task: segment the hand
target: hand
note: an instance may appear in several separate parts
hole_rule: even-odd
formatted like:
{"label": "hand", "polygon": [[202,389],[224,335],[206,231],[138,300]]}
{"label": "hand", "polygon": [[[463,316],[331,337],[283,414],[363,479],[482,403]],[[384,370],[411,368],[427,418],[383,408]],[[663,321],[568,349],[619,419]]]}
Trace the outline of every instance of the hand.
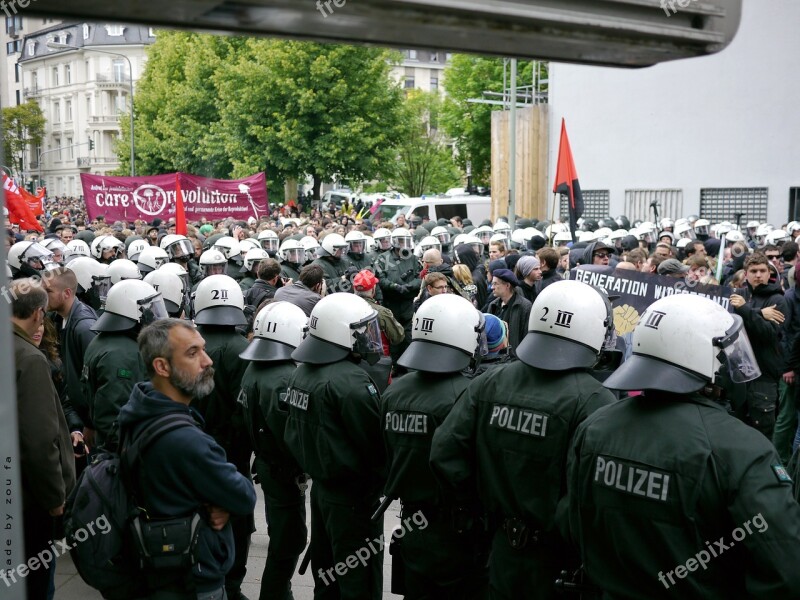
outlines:
{"label": "hand", "polygon": [[94,446],[95,438],[95,430],[90,428],[84,427],[83,433],[83,437],[85,442],[88,446]]}
{"label": "hand", "polygon": [[783,381],[788,385],[792,385],[794,382],[795,375],[793,371],[789,371],[785,373],[784,373],[782,377],[783,377]]}
{"label": "hand", "polygon": [[214,530],[219,531],[223,529],[228,522],[230,517],[230,513],[222,508],[214,506],[206,505],[209,513],[209,524]]}
{"label": "hand", "polygon": [[745,299],[741,295],[737,294],[731,294],[730,299],[730,303],[735,308],[739,308],[745,304]]}
{"label": "hand", "polygon": [[776,324],[781,324],[784,322],[785,318],[783,314],[774,307],[777,305],[771,305],[773,306],[762,308],[761,313],[764,319],[768,321],[778,323]]}
{"label": "hand", "polygon": [[[85,442],[83,434],[79,431],[75,431],[70,434],[73,447],[75,450],[73,455],[77,458],[81,458],[84,456],[89,454],[90,450],[89,446]],[[79,447],[82,443],[82,451],[79,451]]]}
{"label": "hand", "polygon": [[396,292],[401,295],[405,295],[407,294],[409,289],[408,285],[404,284],[397,284],[397,286],[395,289]]}
{"label": "hand", "polygon": [[63,503],[61,506],[51,509],[48,512],[51,517],[56,517],[61,516],[64,514],[64,510],[65,506]]}

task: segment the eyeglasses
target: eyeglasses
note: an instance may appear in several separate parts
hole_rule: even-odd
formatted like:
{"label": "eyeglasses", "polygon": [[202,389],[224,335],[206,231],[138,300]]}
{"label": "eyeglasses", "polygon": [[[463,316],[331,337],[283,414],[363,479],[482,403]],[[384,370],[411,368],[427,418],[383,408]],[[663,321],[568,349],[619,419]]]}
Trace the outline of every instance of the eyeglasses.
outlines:
{"label": "eyeglasses", "polygon": [[606,258],[610,257],[610,253],[604,252],[598,252],[594,254],[595,257]]}
{"label": "eyeglasses", "polygon": [[766,255],[766,258],[771,261],[780,259],[780,255]]}
{"label": "eyeglasses", "polygon": [[444,291],[448,290],[449,286],[447,285],[444,285],[440,286],[429,286],[433,289],[439,291]]}

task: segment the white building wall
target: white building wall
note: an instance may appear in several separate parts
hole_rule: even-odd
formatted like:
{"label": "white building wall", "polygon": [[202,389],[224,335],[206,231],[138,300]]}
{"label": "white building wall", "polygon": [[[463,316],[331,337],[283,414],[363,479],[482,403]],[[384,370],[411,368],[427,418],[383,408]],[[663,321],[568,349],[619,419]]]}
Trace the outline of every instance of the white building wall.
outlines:
{"label": "white building wall", "polygon": [[551,139],[549,157],[551,177],[555,174],[562,116],[565,120],[582,189],[610,189],[610,211],[613,216],[624,212],[625,189],[682,188],[684,215],[665,215],[673,218],[699,212],[701,188],[769,187],[768,220],[777,226],[788,221],[789,188],[800,186],[800,76],[800,37],[796,34],[800,16],[800,4],[795,0],[745,1],[742,20],[737,36],[728,48],[712,56],[666,63],[637,71],[551,63],[550,74]]}

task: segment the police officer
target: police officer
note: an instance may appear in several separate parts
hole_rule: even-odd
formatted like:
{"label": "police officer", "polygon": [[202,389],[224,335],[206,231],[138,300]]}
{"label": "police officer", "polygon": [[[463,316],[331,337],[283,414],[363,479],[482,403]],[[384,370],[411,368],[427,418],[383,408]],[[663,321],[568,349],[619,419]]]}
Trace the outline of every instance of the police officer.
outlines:
{"label": "police officer", "polygon": [[107,294],[107,290],[109,286],[110,280],[106,273],[109,266],[98,263],[94,258],[79,256],[70,261],[68,267],[75,273],[78,283],[78,288],[76,292],[76,296],[80,301],[89,306],[96,311],[100,309],[101,305],[100,297],[101,289],[103,290],[103,294]]}
{"label": "police officer", "polygon": [[[215,383],[214,390],[207,396],[195,399],[192,404],[202,415],[206,424],[206,430],[225,450],[228,459],[243,476],[250,478],[250,458],[252,450],[244,425],[241,407],[237,403],[243,375],[248,363],[238,357],[247,347],[247,340],[237,332],[236,327],[248,325],[244,310],[243,294],[237,282],[226,275],[213,275],[203,279],[197,287],[194,301],[195,323],[206,344],[205,350],[215,365],[214,379]],[[234,537],[236,558],[234,565],[226,576],[225,586],[229,599],[235,600],[241,597],[241,584],[245,577],[250,538],[254,528],[253,513],[245,517],[232,517],[231,521]]]}
{"label": "police officer", "polygon": [[179,275],[162,270],[156,270],[144,277],[144,281],[151,285],[162,294],[166,309],[170,317],[175,318],[183,318],[187,307],[187,292],[184,281]]}
{"label": "police officer", "polygon": [[281,600],[292,599],[291,579],[306,542],[305,476],[284,442],[284,437],[288,408],[285,402],[288,382],[296,367],[290,355],[302,340],[309,319],[301,309],[287,302],[275,302],[264,307],[255,318],[253,340],[240,357],[249,363],[242,379],[242,389],[238,400],[243,406],[246,425],[255,453],[254,470],[257,474],[264,493],[266,516],[270,541],[261,582],[261,599],[274,598]]}
{"label": "police officer", "polygon": [[276,258],[279,248],[280,241],[276,232],[270,229],[265,229],[258,234],[257,240],[263,250],[265,250],[270,258]]}
{"label": "police officer", "polygon": [[340,234],[329,233],[322,238],[319,255],[312,264],[319,265],[325,272],[324,278],[327,288],[330,292],[349,291],[351,288],[350,281],[346,278],[350,262],[346,255],[348,244]]}
{"label": "police officer", "polygon": [[538,296],[529,319],[528,332],[517,350],[518,361],[497,367],[474,380],[434,436],[430,464],[438,478],[455,495],[467,493],[477,477],[479,495],[495,529],[490,560],[490,590],[493,598],[555,598],[554,583],[562,569],[569,566],[568,551],[557,526],[557,510],[566,493],[566,459],[570,442],[578,424],[599,407],[614,401],[613,395],[585,371],[595,364],[602,349],[613,337],[613,322],[610,304],[602,292],[578,281],[563,281],[549,287]]}
{"label": "police officer", "polygon": [[169,256],[164,250],[156,246],[149,246],[142,251],[138,256],[137,266],[143,277],[149,273],[159,268],[163,265],[169,262]]}
{"label": "police officer", "polygon": [[242,279],[241,267],[243,266],[240,243],[233,236],[222,236],[214,242],[212,247],[225,255],[227,262],[226,274],[238,281]]}
{"label": "police officer", "polygon": [[366,237],[361,231],[353,230],[346,234],[344,238],[348,245],[347,256],[350,262],[350,266],[356,269],[356,272],[372,267],[372,257],[366,251]]}
{"label": "police officer", "polygon": [[400,344],[391,346],[392,359],[396,362],[411,340],[411,322],[413,314],[413,301],[420,291],[421,282],[419,275],[421,268],[419,263],[413,253],[413,239],[409,231],[404,228],[397,228],[391,232],[391,240],[392,250],[380,256],[376,262],[376,273],[379,277],[381,289],[383,293],[383,304],[391,310],[397,320],[403,325],[405,333],[404,341]]}
{"label": "police officer", "polygon": [[305,250],[303,246],[299,241],[291,239],[285,239],[280,248],[279,257],[281,260],[281,277],[295,281],[299,281],[299,273],[305,261]]}
{"label": "police officer", "polygon": [[7,261],[12,273],[13,279],[32,277],[38,278],[46,269],[54,269],[59,266],[53,259],[53,253],[38,243],[29,241],[16,242],[8,251]]}
{"label": "police officer", "polygon": [[140,356],[136,339],[141,328],[154,321],[168,316],[162,296],[151,284],[132,279],[120,281],[109,290],[103,313],[90,329],[99,333],[88,345],[84,359],[82,383],[84,394],[89,406],[90,420],[95,430],[95,444],[102,447],[112,432],[112,427],[118,416],[121,408],[127,401],[135,384],[146,379],[145,368]]}
{"label": "police officer", "polygon": [[243,276],[239,283],[242,290],[245,293],[252,288],[256,281],[257,277],[257,267],[262,260],[270,257],[266,250],[253,248],[247,251],[244,258],[241,272]]}
{"label": "police officer", "polygon": [[[385,478],[385,452],[380,430],[380,396],[374,383],[358,365],[362,359],[374,364],[382,353],[377,313],[362,299],[349,293],[334,293],[321,299],[311,312],[308,334],[292,354],[292,359],[301,363],[290,379],[286,400],[289,410],[285,439],[290,450],[302,468],[313,480],[311,495],[311,562],[315,584],[315,598],[380,599],[382,595],[383,518],[371,522]],[[335,567],[357,553],[364,558],[355,566],[342,570]]]}
{"label": "police officer", "polygon": [[790,479],[769,439],[728,414],[719,401],[723,380],[739,383],[758,378],[759,370],[740,317],[729,313],[712,300],[690,295],[673,295],[655,302],[644,312],[632,336],[633,354],[603,385],[613,390],[645,390],[643,395],[624,399],[594,413],[578,428],[570,456],[569,526],[580,548],[586,572],[608,597],[645,598],[667,597],[694,598],[797,598],[800,593],[800,572],[796,567],[800,558],[800,506],[792,499]]}
{"label": "police officer", "polygon": [[193,259],[194,255],[194,247],[191,241],[186,236],[178,234],[168,234],[161,239],[160,247],[167,253],[170,262],[177,263],[183,267],[189,275],[190,283],[195,285],[201,280],[203,276],[198,266]]}
{"label": "police officer", "polygon": [[488,582],[488,542],[485,523],[475,494],[467,494],[456,499],[443,493],[428,464],[432,438],[438,426],[443,422],[470,381],[459,372],[476,364],[486,350],[483,316],[466,300],[453,294],[441,294],[428,299],[415,314],[411,344],[399,359],[399,364],[412,371],[388,387],[382,401],[382,427],[389,458],[389,474],[384,494],[402,501],[401,521],[418,523],[424,520],[413,516],[421,515],[428,524],[424,527],[408,527],[399,543],[404,570],[405,599],[481,598],[485,595]]}

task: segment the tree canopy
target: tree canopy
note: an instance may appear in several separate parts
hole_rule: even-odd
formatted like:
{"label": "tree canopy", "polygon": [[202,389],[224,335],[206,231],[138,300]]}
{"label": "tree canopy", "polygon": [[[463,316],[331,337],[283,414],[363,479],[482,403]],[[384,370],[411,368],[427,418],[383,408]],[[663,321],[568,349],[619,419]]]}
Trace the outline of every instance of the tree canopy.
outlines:
{"label": "tree canopy", "polygon": [[4,135],[4,149],[3,164],[11,169],[18,175],[22,173],[24,168],[23,156],[27,148],[35,148],[41,144],[45,130],[45,118],[41,109],[35,101],[30,100],[26,103],[10,107],[2,108],[2,116]]}

